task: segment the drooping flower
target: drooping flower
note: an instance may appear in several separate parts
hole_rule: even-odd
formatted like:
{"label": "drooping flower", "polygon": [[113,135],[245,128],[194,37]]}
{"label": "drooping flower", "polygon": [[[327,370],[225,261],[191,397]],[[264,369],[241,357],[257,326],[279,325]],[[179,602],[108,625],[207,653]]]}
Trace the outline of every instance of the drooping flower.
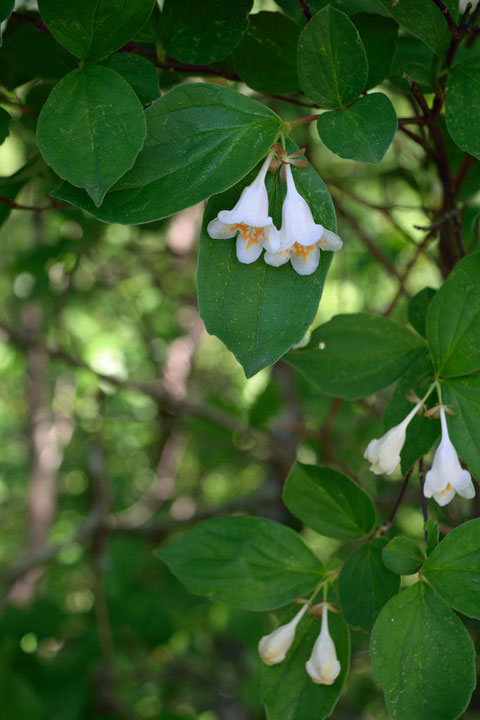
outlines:
{"label": "drooping flower", "polygon": [[378,439],[372,439],[368,445],[364,453],[364,458],[368,460],[371,464],[370,469],[374,474],[391,474],[401,462],[400,453],[405,442],[407,426],[421,407],[423,402],[418,402],[412,410],[401,423],[388,430],[386,434]]}
{"label": "drooping flower", "polygon": [[265,160],[255,180],[243,190],[235,206],[230,210],[221,210],[217,217],[208,224],[207,231],[210,236],[215,239],[225,239],[237,236],[236,247],[237,257],[240,262],[248,264],[254,262],[261,254],[264,247],[275,253],[280,247],[279,234],[273,223],[272,219],[268,214],[268,195],[265,183],[265,179],[272,156],[271,152]]}
{"label": "drooping flower", "polygon": [[328,612],[326,604],[322,613],[322,623],[320,633],[315,643],[310,657],[306,664],[306,669],[308,674],[315,684],[332,685],[341,671],[341,665],[337,658],[335,646],[328,628]]}
{"label": "drooping flower", "polygon": [[258,645],[258,651],[263,662],[268,665],[273,665],[283,661],[294,640],[296,628],[301,619],[307,610],[308,604],[305,604],[297,614],[290,622],[279,627],[271,633],[261,638]]}
{"label": "drooping flower", "polygon": [[284,164],[287,186],[287,193],[282,208],[282,225],[279,233],[280,247],[277,252],[273,252],[270,248],[266,248],[264,259],[267,264],[277,267],[284,264],[290,260],[295,271],[302,275],[311,275],[318,266],[320,258],[320,249],[324,250],[333,251],[340,249],[343,244],[338,235],[326,229],[320,224],[315,223],[311,210],[304,198],[299,193],[295,185],[290,164]]}
{"label": "drooping flower", "polygon": [[433,497],[438,504],[443,506],[449,503],[457,493],[466,498],[470,499],[474,497],[475,492],[470,473],[461,467],[456,450],[451,441],[449,436],[444,407],[440,407],[440,416],[442,432],[441,441],[435,453],[431,470],[427,471],[424,487],[424,495],[428,498]]}

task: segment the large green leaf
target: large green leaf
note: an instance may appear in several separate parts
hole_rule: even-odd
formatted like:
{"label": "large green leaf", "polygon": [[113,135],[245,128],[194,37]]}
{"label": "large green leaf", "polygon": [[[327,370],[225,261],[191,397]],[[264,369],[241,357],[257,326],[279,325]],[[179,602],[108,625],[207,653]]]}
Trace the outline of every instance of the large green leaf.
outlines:
{"label": "large green leaf", "polygon": [[206,83],[180,85],[174,88],[147,109],[147,136],[144,147],[133,168],[106,197],[101,208],[96,209],[86,194],[69,185],[63,185],[55,192],[55,196],[87,210],[103,221],[130,224],[151,222],[173,214],[233,185],[248,173],[268,151],[278,134],[282,122],[273,112],[263,105],[231,89]]}
{"label": "large green leaf", "polygon": [[154,65],[145,57],[131,53],[121,52],[109,56],[103,63],[103,65],[113,70],[123,77],[132,87],[143,104],[151,103],[160,96],[159,84],[157,71]]}
{"label": "large green leaf", "polygon": [[210,63],[223,58],[230,54],[240,40],[248,25],[248,16],[254,0],[200,0],[165,0],[162,13],[161,28],[164,45],[169,55],[181,61],[189,63]]}
{"label": "large green leaf", "polygon": [[98,61],[127,43],[148,19],[154,8],[155,0],[83,0],[39,0],[38,5],[43,19],[58,42],[74,55],[82,60]]}
{"label": "large green leaf", "polygon": [[101,204],[106,192],[132,165],[145,140],[146,126],[142,105],[130,85],[115,72],[105,67],[92,65],[72,71],[54,87],[41,111],[37,128],[37,142],[45,161],[54,169],[56,173],[76,186],[85,188],[97,206]]}
{"label": "large green leaf", "polygon": [[448,130],[456,145],[463,150],[470,153],[478,158],[480,157],[480,129],[477,123],[471,123],[472,116],[477,116],[480,112],[480,56],[475,56],[459,63],[450,70],[448,77],[448,91],[446,97],[446,118]]}
{"label": "large green leaf", "polygon": [[251,16],[248,29],[233,55],[234,66],[237,73],[246,84],[260,92],[277,93],[290,93],[300,90],[299,81],[297,75],[297,45],[300,29],[285,16],[277,12],[261,12]]}
{"label": "large green leaf", "polygon": [[296,461],[288,475],[283,492],[283,500],[290,511],[305,524],[320,534],[330,537],[347,540],[363,537],[372,530],[375,522],[375,509],[368,494],[346,476],[330,468],[303,464]]}
{"label": "large green leaf", "polygon": [[[3,60],[16,71],[25,74],[25,78],[19,80],[18,85],[23,84],[29,79],[45,78],[50,79],[58,79],[67,73],[67,68],[60,59],[58,51],[59,47],[55,40],[50,34],[39,32],[31,23],[26,23],[19,26],[13,26],[12,31],[8,30],[4,37],[3,45],[0,51],[0,60]],[[8,84],[8,77],[7,81],[2,77],[2,84]],[[3,70],[2,76],[6,74]]]}
{"label": "large green leaf", "polygon": [[[206,230],[208,222],[221,210],[233,207],[243,188],[252,178],[247,179],[226,193],[209,201],[205,213],[201,236],[197,281],[199,310],[208,332],[217,336],[233,352],[248,378],[279,358],[294,344],[300,341],[313,321],[317,310],[326,276],[333,254],[322,251],[319,268],[310,276],[299,276],[288,263],[278,268],[267,265],[261,257],[252,265],[244,265],[237,260],[234,240],[212,240]],[[335,230],[335,216],[330,196],[323,182],[312,167],[292,170],[297,188],[310,204],[315,220],[331,230]],[[267,178],[270,201],[270,213],[278,226],[285,186],[280,184],[278,175]]]}
{"label": "large green leaf", "polygon": [[337,657],[341,665],[340,675],[331,686],[315,684],[306,673],[305,664],[309,658],[320,629],[320,622],[309,616],[303,618],[296,631],[295,640],[284,661],[275,666],[262,666],[262,699],[265,705],[267,720],[322,720],[329,717],[341,693],[349,667],[350,653],[350,642],[348,629],[340,615],[329,613],[329,629],[336,648]]}
{"label": "large green leaf", "polygon": [[385,567],[382,557],[382,551],[387,541],[383,538],[376,538],[358,548],[346,561],[339,576],[339,593],[340,603],[346,620],[350,625],[370,631],[378,614],[387,601],[398,592],[400,585],[400,578]]}
{"label": "large green leaf", "polygon": [[276,608],[293,601],[296,596],[310,593],[322,579],[325,571],[321,562],[308,548],[298,534],[288,527],[260,517],[241,517],[223,518],[217,517],[202,523],[155,554],[166,562],[173,573],[191,592],[210,599],[246,609],[259,611]]}
{"label": "large green leaf", "polygon": [[329,6],[317,13],[301,32],[298,45],[298,73],[301,86],[305,94],[322,107],[331,108],[341,108],[356,99],[364,88],[367,80],[368,68],[365,52],[357,29],[345,14]]}
{"label": "large green leaf", "polygon": [[450,34],[445,17],[432,0],[402,0],[393,4],[391,0],[377,0],[403,28],[420,39],[436,53],[441,56],[446,52],[450,41]]}
{"label": "large green leaf", "polygon": [[301,372],[325,394],[352,400],[367,396],[389,385],[401,375],[418,358],[425,346],[420,338],[387,318],[361,314],[337,315],[329,322],[315,330],[308,349],[290,352],[286,359],[290,364]]}
{"label": "large green leaf", "polygon": [[422,337],[426,337],[426,319],[429,306],[436,292],[435,290],[429,287],[425,287],[410,299],[408,306],[408,318],[411,325]]}
{"label": "large green leaf", "polygon": [[388,544],[383,548],[382,555],[383,561],[386,567],[394,573],[400,575],[410,575],[418,572],[424,561],[424,556],[419,546],[410,538],[401,536],[397,536],[388,542]]}
{"label": "large green leaf", "polygon": [[384,93],[372,93],[359,99],[346,109],[327,112],[322,114],[317,121],[317,127],[321,139],[331,151],[343,158],[378,164],[382,159],[390,145],[397,129],[397,117],[392,104]]}
{"label": "large green leaf", "polygon": [[475,683],[474,647],[467,631],[459,619],[435,592],[425,582],[419,582],[389,601],[380,614],[373,629],[370,649],[375,679],[383,687],[388,707],[395,720],[453,720],[461,715],[467,706]]}
{"label": "large green leaf", "polygon": [[[432,382],[434,373],[430,355],[426,347],[407,370],[397,384],[384,413],[383,420],[384,429],[387,430],[401,422],[413,408],[412,402],[407,398],[412,390],[420,397],[424,396]],[[403,473],[407,472],[416,460],[429,452],[440,433],[440,424],[437,419],[427,418],[422,415],[416,415],[408,425],[405,442],[401,455],[401,468]]]}
{"label": "large green leaf", "polygon": [[455,378],[442,383],[443,393],[443,401],[448,404],[452,404],[455,415],[448,417],[447,421],[451,438],[459,454],[467,463],[473,475],[480,481],[480,374],[463,377]]}
{"label": "large green leaf", "polygon": [[464,523],[447,534],[431,554],[423,566],[422,573],[444,600],[459,612],[472,617],[480,618],[480,519],[477,518]]}
{"label": "large green leaf", "polygon": [[391,19],[383,16],[366,12],[362,12],[352,16],[351,19],[360,35],[368,61],[368,76],[365,90],[376,87],[390,74],[396,49],[396,43],[398,28],[397,24]]}
{"label": "large green leaf", "polygon": [[475,253],[464,258],[453,270],[437,293],[430,304],[427,316],[427,339],[439,376],[450,377],[469,373],[480,369],[480,282],[480,253]]}

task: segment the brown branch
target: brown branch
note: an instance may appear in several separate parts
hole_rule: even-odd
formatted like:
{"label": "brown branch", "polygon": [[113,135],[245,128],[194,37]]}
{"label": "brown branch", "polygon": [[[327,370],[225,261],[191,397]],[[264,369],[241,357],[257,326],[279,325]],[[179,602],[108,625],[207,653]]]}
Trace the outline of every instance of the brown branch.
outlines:
{"label": "brown branch", "polygon": [[312,15],[311,11],[309,7],[309,0],[299,0],[301,9],[307,20],[308,21],[312,20]]}
{"label": "brown branch", "polygon": [[47,210],[57,209],[60,205],[52,198],[51,200],[51,204],[47,206],[34,206],[21,204],[17,203],[6,196],[0,195],[0,202],[5,204],[12,209],[20,210],[41,212]]}
{"label": "brown branch", "polygon": [[403,126],[399,129],[412,140],[416,143],[422,147],[429,156],[436,164],[437,158],[436,154],[429,144],[424,139],[408,130],[409,129]]}
{"label": "brown branch", "polygon": [[12,12],[10,17],[16,19],[20,21],[29,23],[34,25],[38,31],[49,34],[50,32],[47,26],[41,19],[28,15],[24,13],[16,12]]}
{"label": "brown branch", "polygon": [[374,535],[376,536],[380,536],[386,533],[391,527],[393,523],[399,508],[404,498],[414,468],[413,466],[406,474],[400,492],[390,515],[386,523],[383,524]]}
{"label": "brown branch", "polygon": [[435,4],[443,14],[446,20],[450,30],[451,34],[455,37],[457,33],[458,29],[456,24],[447,6],[440,0],[432,0]]}

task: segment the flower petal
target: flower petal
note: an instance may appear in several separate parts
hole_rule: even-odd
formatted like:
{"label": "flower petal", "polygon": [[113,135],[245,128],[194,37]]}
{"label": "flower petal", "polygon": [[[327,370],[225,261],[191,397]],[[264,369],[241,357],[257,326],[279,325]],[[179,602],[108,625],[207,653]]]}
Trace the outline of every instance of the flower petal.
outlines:
{"label": "flower petal", "polygon": [[317,269],[320,259],[320,251],[317,244],[308,246],[305,246],[296,244],[292,247],[290,257],[293,268],[299,275],[310,275]]}
{"label": "flower petal", "polygon": [[239,235],[236,241],[236,250],[237,258],[241,263],[248,264],[255,262],[260,256],[263,250],[262,244],[259,240],[251,242],[249,240],[245,240]]}
{"label": "flower petal", "polygon": [[266,263],[274,267],[278,267],[287,263],[290,258],[290,250],[286,250],[275,253],[273,253],[266,251],[264,255],[264,259]]}
{"label": "flower petal", "polygon": [[217,217],[209,222],[207,227],[207,231],[210,237],[214,239],[224,239],[231,238],[235,235],[237,231],[232,228],[231,224],[226,224]]}
{"label": "flower petal", "polygon": [[343,242],[339,236],[333,232],[326,229],[325,228],[323,234],[319,242],[320,248],[325,251],[335,251],[341,249],[343,245]]}

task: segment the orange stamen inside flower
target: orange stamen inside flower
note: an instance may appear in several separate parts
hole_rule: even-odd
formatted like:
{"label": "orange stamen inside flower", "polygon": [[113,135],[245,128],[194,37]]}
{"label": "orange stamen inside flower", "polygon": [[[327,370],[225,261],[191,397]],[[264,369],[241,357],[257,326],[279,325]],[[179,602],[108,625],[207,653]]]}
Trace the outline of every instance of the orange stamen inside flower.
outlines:
{"label": "orange stamen inside flower", "polygon": [[298,244],[300,243],[295,243],[292,248],[292,252],[298,257],[301,257],[305,264],[307,256],[314,249],[315,245],[305,246]]}
{"label": "orange stamen inside flower", "polygon": [[446,492],[450,491],[452,488],[450,483],[448,483],[446,487],[442,490],[440,494],[443,496]]}
{"label": "orange stamen inside flower", "polygon": [[248,249],[254,244],[258,244],[259,240],[266,240],[264,228],[262,227],[254,227],[247,225],[243,223],[237,223],[230,227],[231,232],[238,231],[240,236]]}

